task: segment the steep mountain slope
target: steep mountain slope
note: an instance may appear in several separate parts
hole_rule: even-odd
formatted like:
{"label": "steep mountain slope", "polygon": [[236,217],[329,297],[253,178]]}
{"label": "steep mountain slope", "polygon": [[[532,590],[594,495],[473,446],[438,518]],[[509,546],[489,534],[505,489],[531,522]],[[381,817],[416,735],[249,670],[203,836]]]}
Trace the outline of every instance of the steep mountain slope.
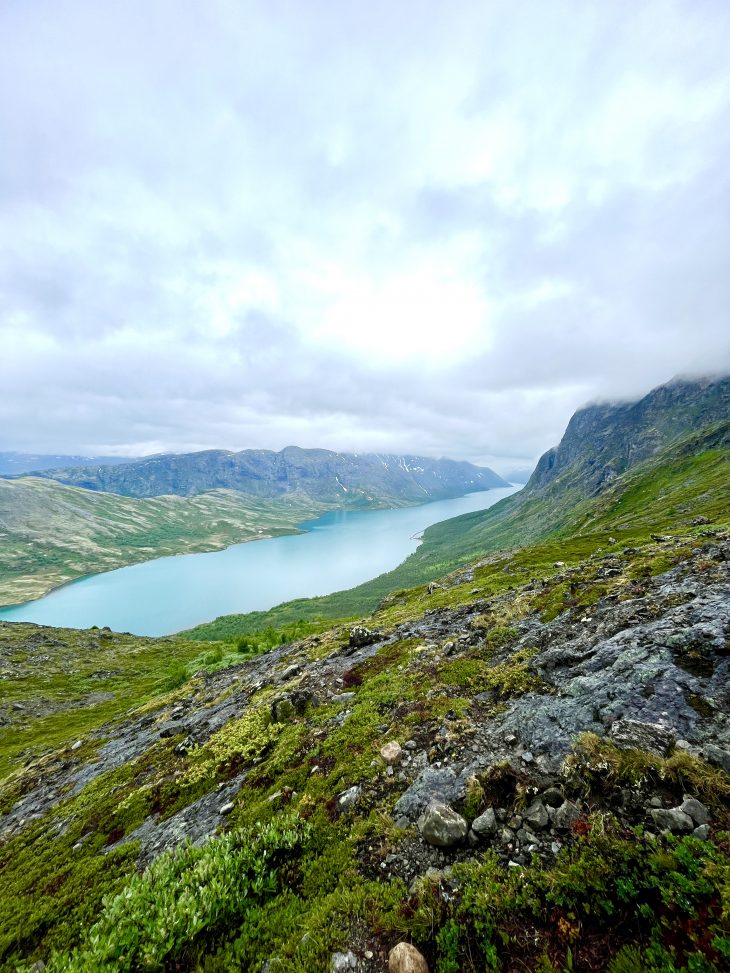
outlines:
{"label": "steep mountain slope", "polygon": [[612,534],[628,543],[635,537],[646,537],[659,524],[671,531],[692,516],[712,516],[730,507],[730,378],[714,382],[674,382],[658,388],[637,403],[587,408],[574,415],[559,447],[546,452],[526,487],[485,511],[467,514],[428,528],[417,551],[393,571],[351,590],[315,599],[303,599],[278,606],[269,612],[219,618],[190,632],[193,637],[207,639],[248,633],[269,624],[289,624],[298,619],[340,619],[372,611],[381,600],[398,589],[428,582],[481,555],[537,542],[545,538],[593,534],[599,543]]}
{"label": "steep mountain slope", "polygon": [[260,497],[277,497],[300,491],[318,502],[366,506],[374,502],[386,505],[443,499],[507,484],[492,471],[468,463],[411,456],[343,454],[325,450],[288,447],[281,451],[249,450],[236,453],[214,450],[178,455],[160,455],[120,466],[48,471],[42,474],[70,485],[135,497],[148,497],[172,494],[189,496],[215,489],[233,489]]}
{"label": "steep mountain slope", "polygon": [[246,541],[297,532],[297,524],[323,513],[325,506],[295,493],[284,498],[264,499],[222,489],[191,498],[170,496],[140,500],[84,490],[35,477],[0,481],[0,605],[15,604],[35,598],[75,578],[166,555],[215,550]]}

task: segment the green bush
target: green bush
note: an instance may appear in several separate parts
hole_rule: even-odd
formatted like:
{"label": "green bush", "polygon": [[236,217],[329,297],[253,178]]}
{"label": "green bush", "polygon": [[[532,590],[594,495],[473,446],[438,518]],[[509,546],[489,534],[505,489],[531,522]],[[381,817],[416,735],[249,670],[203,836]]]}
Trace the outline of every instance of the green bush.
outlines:
{"label": "green bush", "polygon": [[285,817],[261,826],[238,830],[210,841],[201,847],[186,845],[176,851],[163,854],[141,875],[134,876],[120,893],[105,901],[102,915],[88,931],[80,948],[67,956],[54,956],[48,966],[49,971],[69,973],[119,973],[143,968],[150,971],[175,968],[183,952],[189,957],[191,950],[203,947],[230,928],[240,924],[250,909],[280,891],[279,868],[289,852],[301,843],[306,827],[296,817]]}

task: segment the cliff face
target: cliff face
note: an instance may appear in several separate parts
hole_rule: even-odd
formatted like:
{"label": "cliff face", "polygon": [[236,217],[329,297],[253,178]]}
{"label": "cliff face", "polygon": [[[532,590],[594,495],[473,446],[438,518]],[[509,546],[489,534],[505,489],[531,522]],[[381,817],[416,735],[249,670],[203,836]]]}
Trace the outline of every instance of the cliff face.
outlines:
{"label": "cliff face", "polygon": [[540,492],[553,485],[568,486],[580,484],[585,495],[591,495],[601,491],[619,475],[638,463],[649,458],[676,438],[730,417],[730,377],[717,380],[703,380],[695,382],[676,380],[653,390],[640,400],[632,403],[591,405],[578,411],[571,419],[559,445],[547,451],[541,458],[524,491],[525,496]]}
{"label": "cliff face", "polygon": [[156,456],[123,465],[47,471],[41,475],[75,486],[138,498],[174,494],[188,496],[216,489],[232,489],[260,497],[275,497],[299,491],[317,501],[362,504],[394,500],[408,503],[445,498],[506,485],[505,481],[491,470],[463,462],[414,456],[338,453],[326,450],[288,447],[281,451],[250,450],[234,453],[217,449],[189,454]]}

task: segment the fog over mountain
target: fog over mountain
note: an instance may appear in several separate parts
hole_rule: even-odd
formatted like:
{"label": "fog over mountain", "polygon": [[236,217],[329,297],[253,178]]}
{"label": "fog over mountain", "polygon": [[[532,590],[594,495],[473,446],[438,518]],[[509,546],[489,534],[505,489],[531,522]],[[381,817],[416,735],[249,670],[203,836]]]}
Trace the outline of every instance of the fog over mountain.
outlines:
{"label": "fog over mountain", "polygon": [[41,453],[145,455],[163,451],[298,447],[447,456],[509,470],[528,468],[555,441],[575,408],[592,399],[638,396],[674,375],[730,372],[729,184],[730,116],[730,7],[720,0],[488,3],[260,3],[245,2],[96,4],[86,0],[32,0],[0,7],[0,329],[3,393],[0,403],[0,449]]}

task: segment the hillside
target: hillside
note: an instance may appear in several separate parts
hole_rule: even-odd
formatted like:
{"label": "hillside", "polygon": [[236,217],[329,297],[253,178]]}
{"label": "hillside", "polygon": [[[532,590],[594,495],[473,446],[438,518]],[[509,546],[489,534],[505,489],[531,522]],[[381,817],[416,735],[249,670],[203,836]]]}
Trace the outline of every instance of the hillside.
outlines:
{"label": "hillside", "polygon": [[[0,969],[42,960],[49,971],[187,970],[386,971],[389,951],[398,942],[412,943],[430,970],[722,971],[727,953],[727,856],[730,750],[727,722],[730,534],[727,509],[711,524],[686,525],[679,535],[607,549],[590,536],[494,555],[431,590],[404,591],[358,628],[334,628],[252,657],[231,647],[198,646],[197,658],[185,666],[196,644],[161,640],[154,678],[171,680],[167,693],[147,684],[137,706],[123,711],[128,675],[153,666],[154,640],[123,639],[109,632],[73,633],[24,625],[0,625],[6,696],[0,754],[11,772],[0,787]],[[71,708],[48,710],[70,664],[77,673]],[[164,672],[174,654],[184,669]]]}
{"label": "hillside", "polygon": [[288,447],[278,452],[263,450],[247,450],[235,453],[222,450],[213,450],[177,455],[160,455],[121,465],[44,471],[41,475],[69,485],[139,498],[173,494],[190,496],[216,489],[232,489],[265,499],[302,492],[315,501],[332,505],[369,506],[374,503],[384,506],[444,499],[508,484],[491,470],[463,462],[412,456],[337,453],[325,450]]}
{"label": "hillside", "polygon": [[[301,622],[219,643],[140,639],[100,630],[84,633],[0,623],[0,661],[5,686],[0,720],[0,969],[115,972],[122,970],[404,973],[519,973],[722,973],[730,956],[730,731],[729,722],[730,520],[727,424],[709,409],[605,483],[561,504],[553,493],[545,535],[510,549],[480,549],[435,583],[395,591],[357,625]],[[470,519],[439,525],[431,544],[430,567],[479,542],[476,529],[496,529]]]}
{"label": "hillside", "polygon": [[220,618],[187,634],[198,639],[227,638],[272,624],[289,624],[297,619],[340,619],[372,611],[382,599],[400,588],[426,583],[481,555],[536,542],[550,537],[593,535],[601,542],[611,534],[628,543],[635,537],[647,537],[658,522],[668,529],[682,526],[693,514],[714,516],[730,507],[730,378],[712,382],[673,382],[654,390],[637,403],[588,407],[574,415],[559,446],[545,453],[525,488],[484,511],[466,514],[428,528],[417,551],[393,571],[353,589],[314,599],[303,599],[278,606],[269,612]]}
{"label": "hillside", "polygon": [[215,550],[237,543],[296,532],[298,523],[323,513],[324,505],[294,494],[279,499],[263,499],[221,489],[190,498],[172,496],[139,500],[65,486],[51,480],[32,477],[0,481],[0,606],[34,599],[75,578],[166,555]]}

